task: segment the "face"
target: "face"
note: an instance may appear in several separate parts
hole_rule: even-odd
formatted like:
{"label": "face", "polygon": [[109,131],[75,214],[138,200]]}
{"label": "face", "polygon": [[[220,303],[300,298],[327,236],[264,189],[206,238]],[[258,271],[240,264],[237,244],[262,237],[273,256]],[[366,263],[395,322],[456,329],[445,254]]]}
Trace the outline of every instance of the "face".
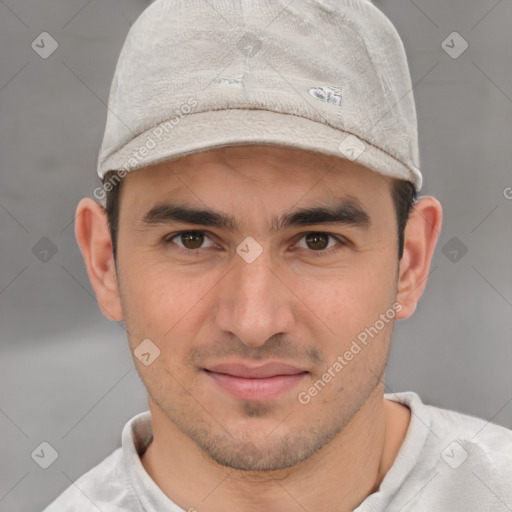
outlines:
{"label": "face", "polygon": [[[396,218],[392,200],[390,180],[352,162],[288,148],[267,146],[239,146],[204,152],[128,174],[121,189],[118,248],[118,283],[124,318],[132,351],[148,338],[161,354],[147,366],[134,359],[139,373],[147,389],[153,414],[158,414],[203,450],[215,462],[241,470],[271,470],[291,466],[315,453],[345,427],[381,383],[391,341],[396,303],[398,259]],[[182,208],[208,210],[207,214],[185,215]],[[327,211],[338,215],[326,218]]]}

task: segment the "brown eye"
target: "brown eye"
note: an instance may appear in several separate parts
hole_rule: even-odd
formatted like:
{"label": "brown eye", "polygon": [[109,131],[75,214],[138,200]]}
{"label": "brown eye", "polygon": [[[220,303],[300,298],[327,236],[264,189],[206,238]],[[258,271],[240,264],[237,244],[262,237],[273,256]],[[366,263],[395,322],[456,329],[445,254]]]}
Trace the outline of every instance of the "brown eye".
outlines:
{"label": "brown eye", "polygon": [[[215,247],[209,236],[207,236],[203,231],[182,231],[168,236],[163,241],[166,246],[175,246],[173,249],[179,252],[190,254],[199,254],[205,249]],[[208,245],[202,245],[207,241]]]}
{"label": "brown eye", "polygon": [[308,247],[314,250],[324,250],[328,246],[330,235],[323,233],[310,233],[305,236],[306,243]]}
{"label": "brown eye", "polygon": [[[322,232],[308,232],[302,237],[296,247],[304,249],[314,256],[328,256],[333,255],[348,245],[348,241],[344,237]],[[332,240],[334,243],[330,244]]]}
{"label": "brown eye", "polygon": [[191,250],[200,248],[204,240],[204,235],[199,232],[182,232],[179,236],[182,243],[185,248]]}

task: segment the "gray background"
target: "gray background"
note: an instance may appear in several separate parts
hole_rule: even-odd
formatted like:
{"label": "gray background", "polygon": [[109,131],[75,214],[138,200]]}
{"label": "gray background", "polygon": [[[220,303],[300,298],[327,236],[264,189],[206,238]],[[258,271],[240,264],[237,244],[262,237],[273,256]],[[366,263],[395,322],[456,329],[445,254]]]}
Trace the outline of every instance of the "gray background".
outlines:
{"label": "gray background", "polygon": [[[40,510],[76,479],[120,445],[120,432],[126,420],[147,407],[144,390],[135,371],[122,326],[105,319],[97,306],[74,235],[73,224],[76,203],[100,184],[94,172],[106,117],[106,105],[117,58],[129,26],[150,2],[139,0],[16,0],[0,0],[0,120],[1,124],[0,223],[0,341],[1,345],[0,448],[0,511],[31,512]],[[505,0],[375,0],[376,4],[389,16],[403,38],[410,65],[418,111],[421,165],[424,176],[422,195],[435,195],[444,207],[444,224],[432,265],[428,286],[413,318],[397,323],[387,378],[387,391],[416,390],[425,402],[479,416],[510,428],[512,424],[512,221],[512,177],[510,155],[512,140],[512,68],[510,64],[512,3]],[[42,441],[50,442],[60,456],[50,468],[43,470],[32,460],[31,454]],[[47,30],[60,46],[49,58],[43,59],[30,47],[33,40]],[[440,45],[455,30],[469,42],[468,50],[455,60]],[[57,252],[43,262],[33,252],[33,247],[43,237],[50,239]]]}

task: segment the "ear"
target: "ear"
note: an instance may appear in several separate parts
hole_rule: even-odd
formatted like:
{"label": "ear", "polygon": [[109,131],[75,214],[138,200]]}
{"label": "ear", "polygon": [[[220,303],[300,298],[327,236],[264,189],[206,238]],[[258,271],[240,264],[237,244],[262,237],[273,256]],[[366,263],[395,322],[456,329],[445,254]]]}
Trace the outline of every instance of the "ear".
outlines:
{"label": "ear", "polygon": [[397,299],[403,308],[397,313],[396,318],[401,319],[410,317],[415,311],[419,300],[426,286],[432,258],[441,229],[442,221],[442,207],[438,200],[430,196],[420,198],[414,206],[404,232],[404,251],[399,267],[399,274],[397,286]]}
{"label": "ear", "polygon": [[123,316],[118,286],[117,276],[112,249],[112,243],[105,210],[99,203],[89,198],[84,198],[79,203],[76,210],[75,235],[83,256],[90,281],[94,289],[99,306],[103,314],[110,319],[117,321],[123,320]]}

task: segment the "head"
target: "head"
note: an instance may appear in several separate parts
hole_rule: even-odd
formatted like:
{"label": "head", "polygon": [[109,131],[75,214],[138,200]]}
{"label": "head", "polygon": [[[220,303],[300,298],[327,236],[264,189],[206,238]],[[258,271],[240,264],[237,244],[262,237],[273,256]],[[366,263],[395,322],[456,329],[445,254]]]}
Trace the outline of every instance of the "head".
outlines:
{"label": "head", "polygon": [[[128,173],[119,188],[108,197],[106,210],[92,199],[82,199],[77,210],[76,235],[101,309],[108,318],[125,323],[132,352],[147,338],[159,349],[159,356],[146,366],[134,356],[135,365],[147,390],[152,416],[214,462],[243,470],[268,470],[289,467],[315,454],[346,427],[364,405],[382,395],[384,370],[387,362],[395,320],[412,316],[426,283],[431,260],[441,225],[441,206],[432,196],[416,201],[414,190],[406,183],[377,173],[355,162],[284,146],[234,146],[201,152]],[[280,362],[298,370],[297,382],[276,395],[257,399],[232,395],[211,371],[220,365],[241,363],[255,365]],[[176,221],[177,206],[207,211]],[[337,213],[337,221],[326,222],[329,211]]]}
{"label": "head", "polygon": [[[109,318],[124,322],[133,352],[146,339],[160,356],[151,361],[134,360],[147,391],[153,422],[164,432],[219,464],[246,470],[270,470],[291,466],[316,453],[348,426],[362,408],[382,402],[383,377],[395,319],[410,317],[423,290],[441,222],[440,204],[433,198],[416,199],[411,183],[421,187],[415,105],[403,44],[391,23],[372,3],[351,0],[259,3],[249,16],[241,17],[238,1],[222,2],[223,17],[235,30],[230,30],[211,15],[211,6],[196,0],[184,3],[155,0],[132,26],[119,58],[109,100],[107,123],[97,170],[102,178],[110,168],[130,171],[108,196],[106,211],[95,201],[85,198],[78,207],[76,233],[100,307]],[[277,393],[234,392],[221,370],[227,366],[292,368],[296,376]],[[379,175],[382,168],[397,179]]]}

